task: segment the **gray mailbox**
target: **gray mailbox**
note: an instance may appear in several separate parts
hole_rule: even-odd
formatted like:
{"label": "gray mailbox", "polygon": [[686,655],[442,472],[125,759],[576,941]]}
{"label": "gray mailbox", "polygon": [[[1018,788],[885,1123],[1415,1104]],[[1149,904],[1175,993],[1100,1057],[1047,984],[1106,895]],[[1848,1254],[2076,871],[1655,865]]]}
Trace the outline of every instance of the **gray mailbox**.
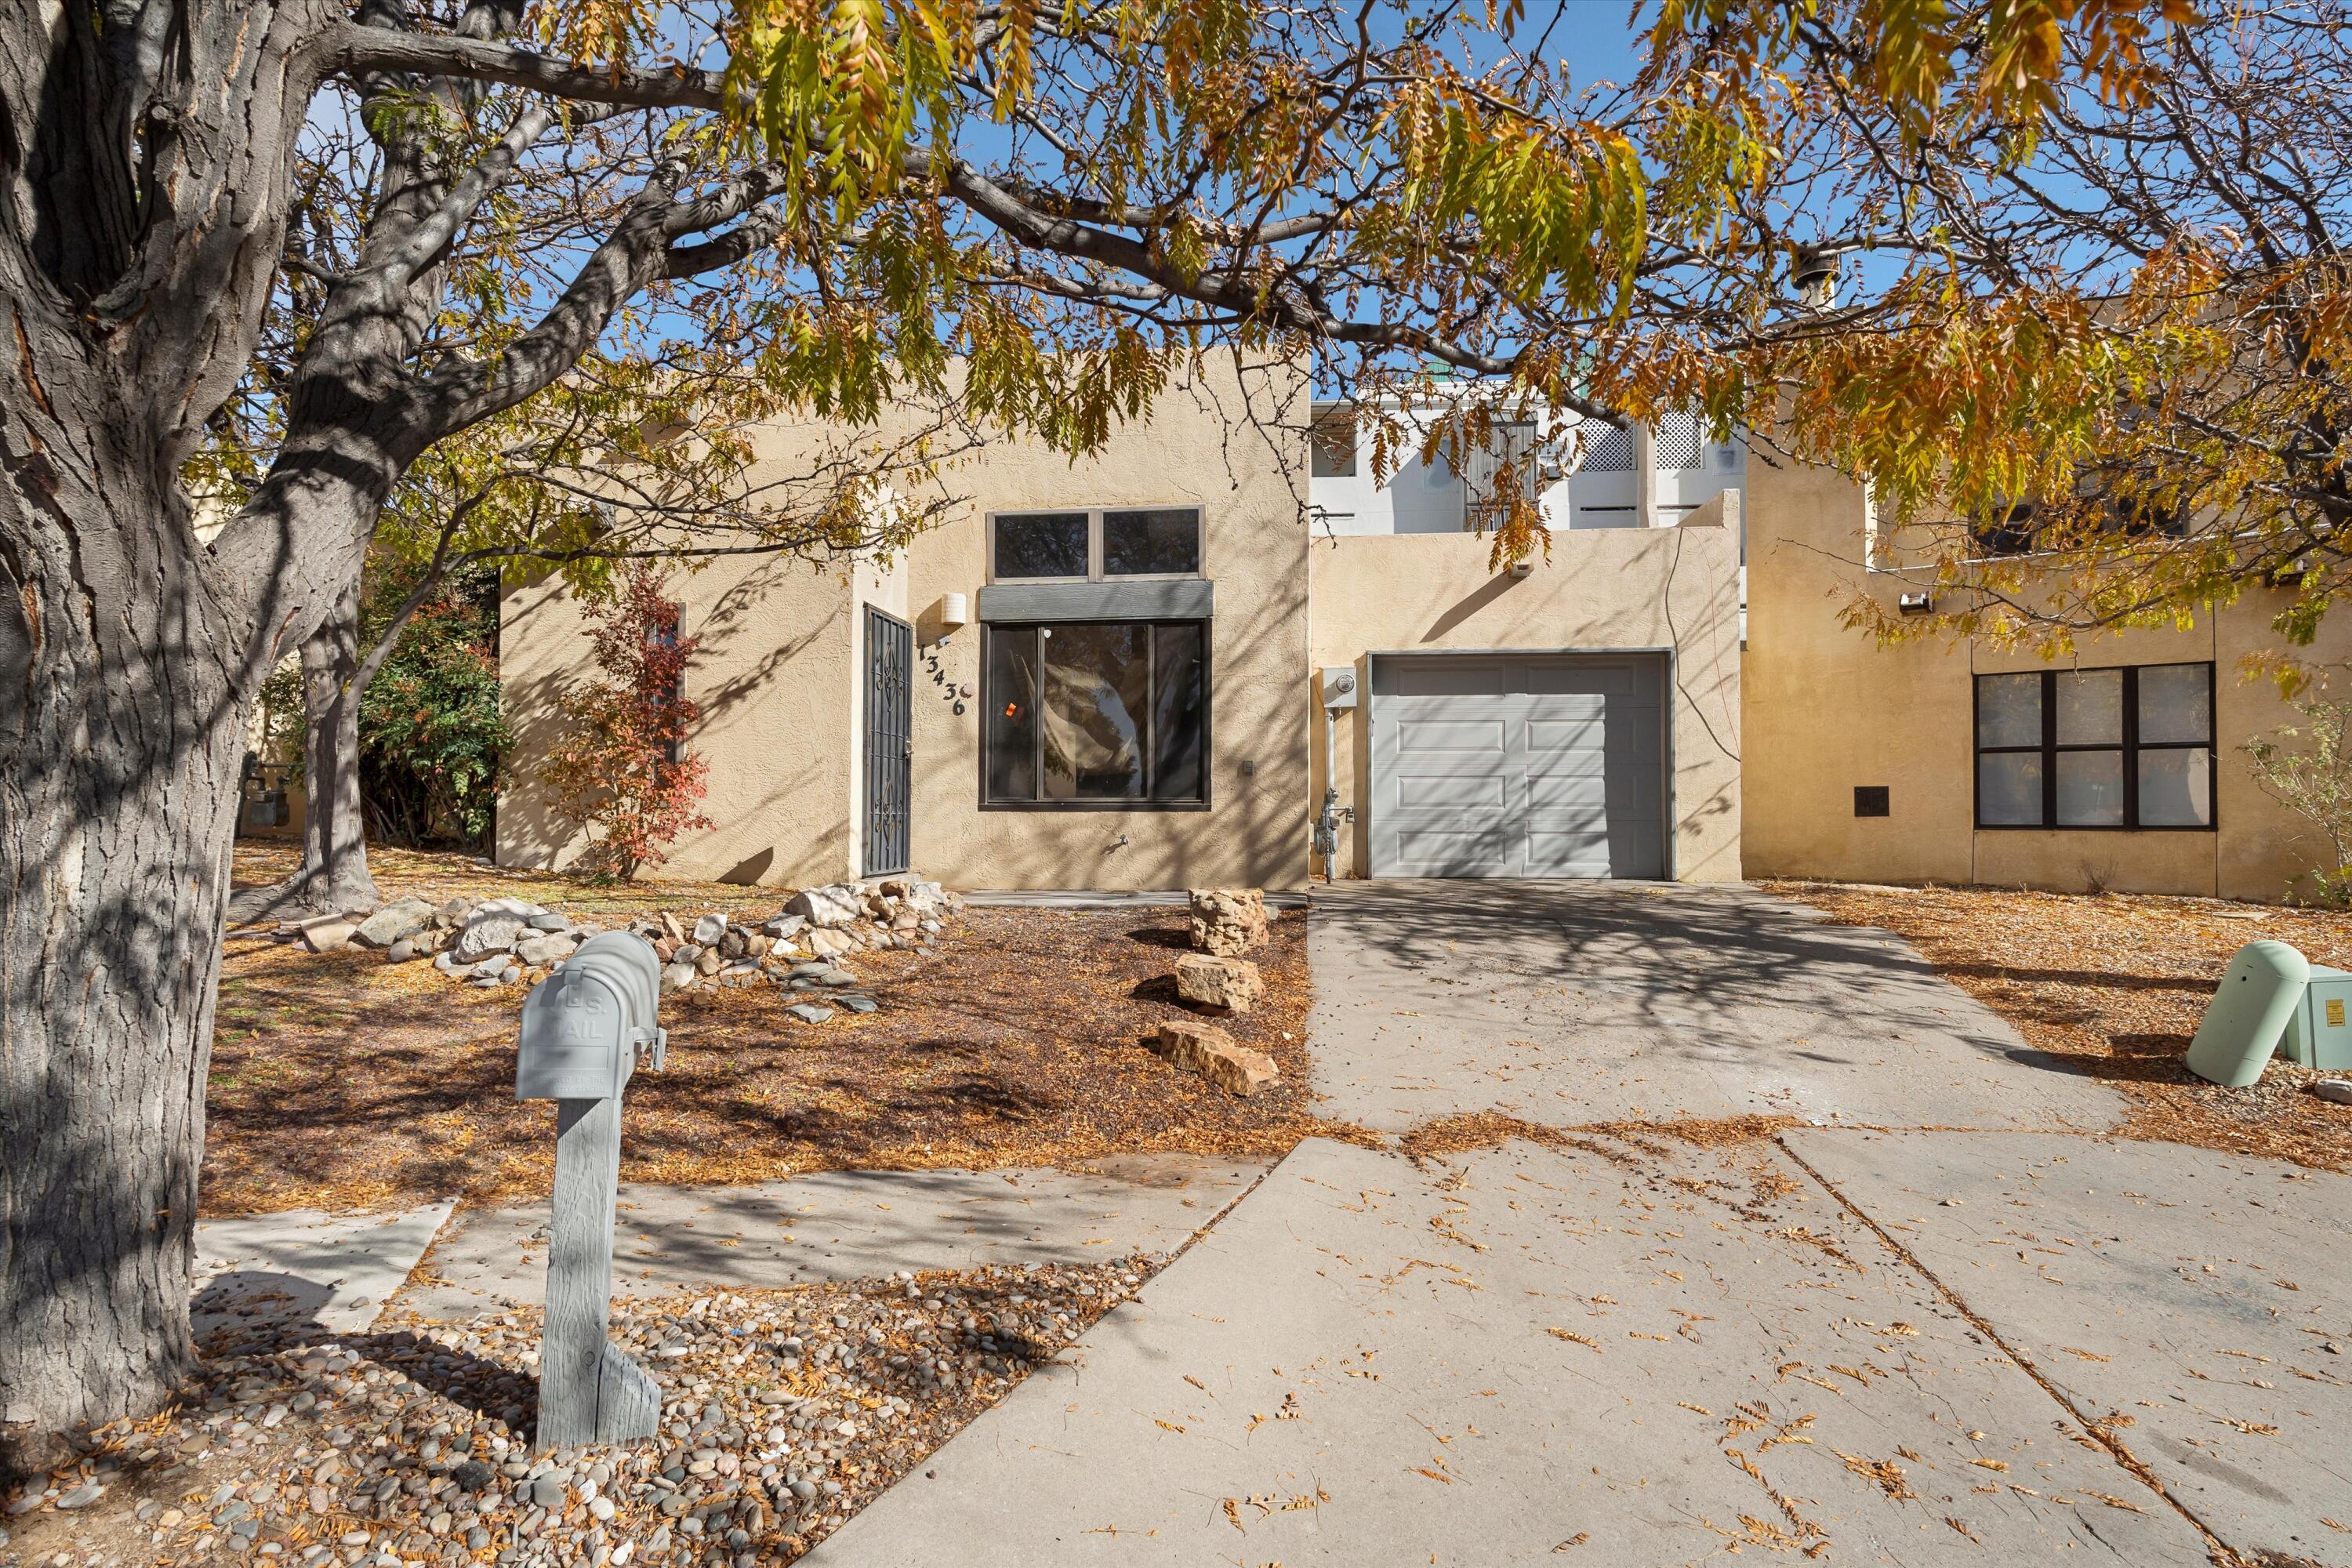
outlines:
{"label": "gray mailbox", "polygon": [[630,933],[608,932],[590,937],[552,976],[531,992],[523,1009],[517,1068],[517,1099],[617,1100],[643,1055],[649,1069],[659,1070],[665,1055],[666,1033],[656,1023],[659,989],[659,961],[647,942]]}
{"label": "gray mailbox", "polygon": [[593,936],[525,1000],[518,1046],[517,1099],[557,1100],[557,1145],[535,1444],[541,1450],[643,1440],[655,1435],[659,1413],[659,1392],[645,1371],[608,1339],[622,1093],[639,1064],[658,1070],[666,1052],[666,1033],[656,1025],[660,964],[649,942],[631,933],[614,932]]}

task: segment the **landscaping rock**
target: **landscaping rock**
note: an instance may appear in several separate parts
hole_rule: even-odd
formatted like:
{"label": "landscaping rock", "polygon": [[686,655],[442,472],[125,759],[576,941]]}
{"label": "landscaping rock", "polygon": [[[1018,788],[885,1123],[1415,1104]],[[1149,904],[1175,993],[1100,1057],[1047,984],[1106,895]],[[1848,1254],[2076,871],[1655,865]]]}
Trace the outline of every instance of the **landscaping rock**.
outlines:
{"label": "landscaping rock", "polygon": [[1278,1067],[1269,1057],[1239,1045],[1217,1026],[1194,1020],[1172,1020],[1162,1023],[1151,1047],[1175,1066],[1196,1072],[1213,1083],[1238,1096],[1246,1097],[1278,1079]]}
{"label": "landscaping rock", "polygon": [[813,927],[835,928],[847,925],[856,920],[862,911],[862,900],[856,888],[850,885],[835,885],[828,887],[801,890],[784,905],[783,914],[803,916]]}
{"label": "landscaping rock", "polygon": [[300,931],[300,940],[308,950],[315,953],[340,950],[349,945],[358,927],[347,919],[336,915],[304,922]]}
{"label": "landscaping rock", "polygon": [[561,933],[572,930],[572,922],[561,914],[548,912],[531,916],[527,922],[532,930],[548,933]]}
{"label": "landscaping rock", "polygon": [[697,971],[691,963],[672,962],[662,971],[661,986],[664,994],[686,988],[693,984],[697,977]]}
{"label": "landscaping rock", "polygon": [[1255,889],[1200,889],[1188,891],[1191,940],[1194,949],[1215,955],[1236,955],[1266,940],[1267,927],[1263,891]]}
{"label": "landscaping rock", "polygon": [[716,948],[703,947],[693,961],[698,973],[706,975],[717,974],[723,965],[723,958]]}
{"label": "landscaping rock", "polygon": [[729,924],[722,914],[709,913],[702,916],[696,922],[691,932],[691,939],[698,946],[706,948],[719,945],[726,933]]}
{"label": "landscaping rock", "polygon": [[2311,1091],[2315,1097],[2331,1103],[2342,1105],[2352,1105],[2352,1080],[2337,1078],[2317,1079],[2311,1087]]}
{"label": "landscaping rock", "polygon": [[770,920],[761,928],[763,933],[777,940],[788,941],[797,936],[809,923],[805,917],[801,915],[782,914]]}
{"label": "landscaping rock", "polygon": [[829,958],[857,950],[860,945],[854,937],[842,931],[817,927],[807,933],[804,945],[820,957]]}
{"label": "landscaping rock", "polygon": [[852,994],[841,994],[832,998],[845,1008],[854,1013],[862,1015],[872,1014],[877,1010],[877,1005],[871,997]]}
{"label": "landscaping rock", "polygon": [[526,965],[545,966],[567,958],[578,948],[580,939],[568,932],[530,934],[516,942],[514,955]]}
{"label": "landscaping rock", "polygon": [[475,901],[463,896],[450,899],[435,911],[435,921],[444,929],[453,930],[462,925],[474,912]]}
{"label": "landscaping rock", "polygon": [[423,955],[424,950],[416,938],[404,937],[393,943],[386,952],[387,962],[395,963],[405,963]]}
{"label": "landscaping rock", "polygon": [[1204,955],[1189,955],[1176,962],[1175,975],[1179,994],[1187,1001],[1244,1014],[1264,997],[1265,984],[1256,964],[1242,958]]}
{"label": "landscaping rock", "polygon": [[494,952],[502,952],[510,949],[525,928],[526,916],[512,911],[485,908],[469,918],[458,933],[451,950],[459,963],[470,963]]}
{"label": "landscaping rock", "polygon": [[423,899],[409,897],[383,907],[356,928],[351,940],[366,948],[379,950],[389,948],[396,942],[424,929],[434,916],[434,906]]}
{"label": "landscaping rock", "polygon": [[829,1021],[835,1015],[830,1008],[811,1003],[797,1003],[787,1005],[786,1012],[810,1025],[820,1024]]}

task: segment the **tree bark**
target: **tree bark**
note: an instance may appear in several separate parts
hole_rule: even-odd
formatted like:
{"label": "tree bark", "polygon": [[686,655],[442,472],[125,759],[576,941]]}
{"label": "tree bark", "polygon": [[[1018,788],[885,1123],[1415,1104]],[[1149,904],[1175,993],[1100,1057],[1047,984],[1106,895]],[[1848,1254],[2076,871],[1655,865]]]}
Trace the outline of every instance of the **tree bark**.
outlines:
{"label": "tree bark", "polygon": [[75,363],[70,328],[23,294],[10,300],[26,350],[22,371],[0,389],[0,1480],[53,1459],[62,1428],[159,1405],[194,1363],[187,1306],[226,868],[250,701],[253,629],[198,542],[171,467],[158,461],[151,430],[121,414],[136,398],[103,363]]}
{"label": "tree bark", "polygon": [[356,587],[342,596],[301,648],[305,708],[305,820],[302,863],[294,875],[274,885],[239,889],[228,900],[227,917],[231,923],[374,910],[381,900],[368,868],[360,772],[359,710],[372,667],[363,668],[358,654],[358,593]]}

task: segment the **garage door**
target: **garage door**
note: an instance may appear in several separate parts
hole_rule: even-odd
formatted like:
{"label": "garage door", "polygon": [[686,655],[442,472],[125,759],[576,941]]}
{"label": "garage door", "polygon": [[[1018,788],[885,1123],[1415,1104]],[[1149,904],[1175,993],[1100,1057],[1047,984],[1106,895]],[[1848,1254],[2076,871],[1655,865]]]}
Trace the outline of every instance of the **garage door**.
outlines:
{"label": "garage door", "polygon": [[1379,656],[1372,668],[1372,874],[1377,877],[1549,878],[1664,876],[1664,805],[1663,655],[1477,656]]}

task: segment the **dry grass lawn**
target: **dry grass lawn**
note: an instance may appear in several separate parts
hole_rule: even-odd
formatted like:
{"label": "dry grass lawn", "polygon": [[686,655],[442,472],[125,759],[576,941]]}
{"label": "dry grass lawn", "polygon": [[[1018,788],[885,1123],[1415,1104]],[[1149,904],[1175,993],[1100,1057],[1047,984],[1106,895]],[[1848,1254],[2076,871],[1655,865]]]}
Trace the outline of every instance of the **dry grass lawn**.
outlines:
{"label": "dry grass lawn", "polygon": [[[1283,912],[1255,958],[1268,981],[1265,1003],[1222,1026],[1280,1064],[1280,1081],[1242,1100],[1152,1056],[1139,1041],[1185,1008],[1172,994],[1172,962],[1187,949],[1181,909],[1109,912],[981,908],[952,920],[932,959],[911,952],[861,953],[847,960],[882,1010],[806,1026],[782,1013],[787,995],[772,988],[684,991],[665,1002],[668,1068],[631,1082],[622,1179],[683,1184],[751,1182],[813,1169],[1040,1166],[1143,1150],[1276,1156],[1318,1126],[1307,1110],[1305,914]],[[211,1062],[203,1205],[207,1216],[305,1206],[368,1207],[446,1197],[500,1202],[545,1193],[551,1177],[553,1105],[512,1100],[513,1043],[523,992],[461,986],[421,963],[396,966],[358,951],[327,954],[231,932]],[[573,915],[612,919],[643,909],[776,910],[777,889],[665,884],[597,888],[550,874],[488,871],[458,858],[382,851],[371,858],[385,897],[514,894]],[[287,853],[275,848],[238,857],[239,883],[275,875]]]}
{"label": "dry grass lawn", "polygon": [[2352,969],[2352,914],[2154,896],[2062,894],[1959,887],[1895,888],[1781,881],[1759,885],[1821,908],[1840,923],[1882,928],[1910,941],[1945,976],[2010,1020],[2029,1043],[2126,1092],[2134,1106],[2125,1134],[2352,1171],[2352,1109],[2330,1104],[2307,1092],[2320,1074],[2275,1058],[2259,1083],[2233,1090],[2194,1079],[2179,1061],[2231,954],[2260,936],[2285,940],[2316,963]]}

